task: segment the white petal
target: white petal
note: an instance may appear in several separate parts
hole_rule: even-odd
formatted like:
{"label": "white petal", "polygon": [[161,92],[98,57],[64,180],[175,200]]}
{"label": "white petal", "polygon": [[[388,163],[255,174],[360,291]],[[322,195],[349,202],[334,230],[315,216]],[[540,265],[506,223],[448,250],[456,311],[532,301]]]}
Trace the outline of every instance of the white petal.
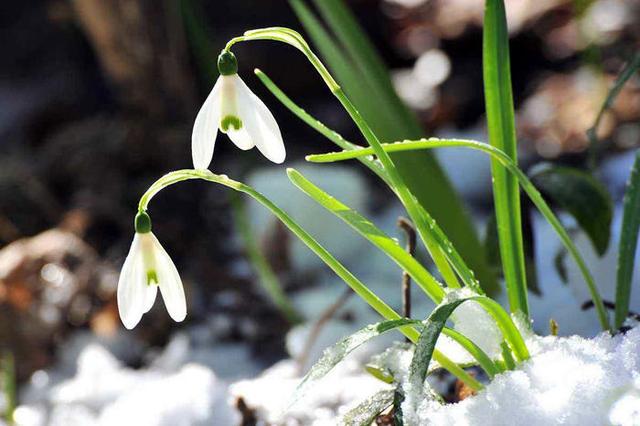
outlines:
{"label": "white petal", "polygon": [[246,123],[246,128],[253,142],[264,156],[271,161],[279,164],[285,160],[286,153],[283,141],[279,127],[275,119],[264,103],[248,88],[241,78],[235,75],[236,93],[240,118]]}
{"label": "white petal", "polygon": [[145,283],[144,297],[143,310],[146,314],[153,307],[157,294],[158,286],[154,283],[148,284],[150,283]]}
{"label": "white petal", "polygon": [[201,108],[195,120],[192,135],[192,156],[194,168],[199,169],[207,169],[211,162],[220,119],[220,97],[221,79],[219,78]]}
{"label": "white petal", "polygon": [[157,274],[161,293],[166,307],[169,314],[174,321],[179,322],[183,321],[186,316],[186,300],[183,286],[178,272],[173,262],[167,253],[153,234],[150,234],[154,240],[154,245],[157,264]]}
{"label": "white petal", "polygon": [[144,312],[144,286],[146,286],[145,274],[142,259],[140,238],[136,232],[130,250],[126,258],[121,271],[118,284],[117,295],[118,307],[121,320],[127,329],[133,329],[139,322]]}
{"label": "white petal", "polygon": [[234,144],[239,148],[243,150],[248,150],[254,147],[254,143],[247,130],[246,124],[243,121],[243,127],[239,130],[229,129],[226,133]]}
{"label": "white petal", "polygon": [[[235,80],[239,78],[236,73],[235,75],[225,76],[221,76],[221,104],[221,121],[228,115],[239,117],[237,91],[236,87],[237,85]],[[225,132],[236,146],[243,150],[249,150],[255,146],[247,130],[244,121],[241,128],[237,131],[234,126],[229,126],[226,131],[221,128],[221,131]]]}

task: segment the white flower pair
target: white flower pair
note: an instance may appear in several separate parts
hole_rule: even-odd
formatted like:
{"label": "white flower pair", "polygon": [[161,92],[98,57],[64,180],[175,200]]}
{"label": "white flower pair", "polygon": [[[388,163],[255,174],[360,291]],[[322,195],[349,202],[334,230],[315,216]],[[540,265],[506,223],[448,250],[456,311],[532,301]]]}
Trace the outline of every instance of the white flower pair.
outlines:
{"label": "white flower pair", "polygon": [[[198,169],[207,169],[211,162],[218,129],[227,135],[240,149],[247,150],[256,146],[265,157],[276,163],[282,163],[286,155],[281,133],[273,116],[264,104],[244,83],[237,74],[237,61],[231,52],[223,51],[218,58],[218,67],[220,75],[211,92],[202,106],[195,120],[192,136],[192,155],[194,167]],[[154,303],[159,288],[168,312],[173,320],[180,322],[186,317],[186,301],[183,286],[176,267],[151,230],[151,219],[145,212],[138,212],[135,221],[135,233],[132,245],[123,265],[118,283],[117,298],[120,317],[126,328],[131,329],[137,325],[144,314],[150,310]]]}

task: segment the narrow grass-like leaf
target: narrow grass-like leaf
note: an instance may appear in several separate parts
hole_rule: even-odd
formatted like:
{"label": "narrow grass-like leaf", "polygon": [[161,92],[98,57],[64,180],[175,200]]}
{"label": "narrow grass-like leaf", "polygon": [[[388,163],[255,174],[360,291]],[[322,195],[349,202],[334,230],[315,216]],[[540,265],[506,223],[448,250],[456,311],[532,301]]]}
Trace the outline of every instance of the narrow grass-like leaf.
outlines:
{"label": "narrow grass-like leaf", "polygon": [[[592,127],[587,132],[590,143],[590,153],[593,157],[595,154],[595,146],[597,143],[597,129],[607,109],[609,109],[626,83],[635,73],[640,67],[640,50],[633,55],[633,56],[618,76],[608,93],[599,111]],[[593,164],[596,160],[592,158],[591,160]]]}
{"label": "narrow grass-like leaf", "polygon": [[245,207],[240,199],[236,197],[232,197],[231,202],[236,223],[236,227],[242,239],[247,256],[258,277],[258,280],[273,303],[287,320],[292,324],[296,324],[302,322],[303,318],[296,310],[283,290],[280,281],[269,264],[269,263],[255,240],[250,224],[246,216]]}
{"label": "narrow grass-like leaf", "polygon": [[[453,258],[459,272],[465,282],[475,285],[476,281],[470,269],[466,264],[443,233],[438,228],[433,232],[440,232],[432,238],[424,241],[430,254],[443,277],[450,286],[456,287],[457,281],[448,259]],[[269,90],[288,108],[297,116],[310,126],[340,147],[347,150],[363,148],[346,140],[336,132],[330,129],[318,120],[311,116],[288,97],[260,70],[255,70],[256,74]],[[372,158],[363,157],[357,159],[377,175],[395,192],[394,188],[386,171],[378,161]],[[421,214],[428,217],[428,213],[421,208]]]}
{"label": "narrow grass-like leaf", "polygon": [[[324,57],[341,82],[347,95],[352,99],[358,107],[359,112],[364,116],[376,135],[383,135],[392,134],[393,124],[387,122],[392,114],[384,109],[388,104],[384,102],[380,102],[375,105],[368,101],[376,89],[363,81],[362,76],[351,64],[350,58],[341,51],[337,44],[324,28],[320,22],[303,1],[290,1],[294,10],[316,44]],[[419,229],[419,233],[444,279],[450,286],[457,287],[456,277],[440,251],[432,242],[429,235]],[[371,169],[379,175],[390,187],[393,191],[397,193],[393,178],[378,161],[379,167]],[[304,120],[326,136],[328,136],[328,131],[311,123],[318,123],[318,120],[308,121]],[[335,142],[342,142],[337,138],[329,138]],[[289,98],[287,104],[294,104]],[[293,112],[300,112],[300,108]],[[380,174],[377,169],[382,170]],[[373,162],[370,166],[375,166]]]}
{"label": "narrow grass-like leaf", "polygon": [[394,389],[387,389],[375,393],[375,394],[367,398],[357,406],[342,416],[340,424],[346,426],[370,426],[382,412],[393,404],[394,398]]}
{"label": "narrow grass-like leaf", "polygon": [[618,256],[617,277],[615,319],[615,327],[620,329],[629,312],[629,302],[631,295],[631,285],[635,260],[635,256],[640,228],[640,150],[637,150],[634,165],[631,171],[625,194],[623,205],[623,219],[621,227]]}
{"label": "narrow grass-like leaf", "polygon": [[342,339],[332,346],[324,350],[320,358],[310,369],[295,390],[291,400],[290,406],[294,404],[319,380],[326,376],[330,371],[348,355],[363,344],[374,338],[393,330],[403,327],[421,325],[420,320],[404,319],[385,321],[369,325]]}
{"label": "narrow grass-like leaf", "polygon": [[[336,1],[327,8],[318,1],[317,6],[323,13],[332,29],[336,31],[336,20],[349,22],[348,36],[338,35],[348,52],[343,51],[303,1],[299,0],[291,0],[291,4],[301,22],[349,97],[380,140],[385,141],[420,137],[423,133],[415,120],[407,109],[399,100],[394,90],[378,90],[386,84],[380,86],[368,84],[372,81],[380,82],[382,76],[387,80],[386,87],[392,87],[387,71],[380,72],[380,67],[384,68],[379,58],[375,60],[378,65],[362,65],[361,57],[353,57],[348,54],[364,47],[362,40],[366,40],[366,36],[356,24],[348,9]],[[392,159],[400,175],[411,192],[422,206],[435,218],[475,272],[485,290],[490,294],[495,294],[500,290],[495,276],[487,264],[475,229],[464,205],[455,192],[451,184],[433,156],[398,153],[393,155]],[[377,56],[373,48],[366,48],[369,62],[372,55]],[[376,102],[371,102],[372,93],[376,93]],[[354,43],[350,40],[354,37],[359,38],[359,42]],[[447,272],[443,271],[443,276],[447,278]]]}
{"label": "narrow grass-like leaf", "polygon": [[500,345],[501,347],[502,359],[503,357],[504,364],[508,370],[513,370],[516,368],[516,364],[511,352],[507,343],[503,341]]}
{"label": "narrow grass-like leaf", "polygon": [[[396,320],[401,319],[400,315],[391,308],[356,277],[285,212],[263,195],[248,185],[231,179],[224,175],[218,175],[206,170],[183,169],[171,172],[165,175],[152,184],[140,199],[138,207],[139,211],[146,211],[149,203],[154,196],[163,189],[169,186],[185,180],[199,179],[215,183],[246,194],[250,196],[269,210],[295,235],[344,281],[351,289],[384,318],[388,320]],[[478,382],[455,363],[444,355],[436,351],[434,358],[442,367],[470,386],[481,386]],[[398,330],[412,341],[416,342],[419,334],[413,327],[402,327]]]}
{"label": "narrow grass-like leaf", "polygon": [[[503,0],[486,0],[483,33],[483,74],[488,133],[491,145],[501,150],[517,165],[517,150],[514,111],[510,71],[507,23]],[[499,161],[492,159],[493,190],[502,265],[506,284],[511,311],[521,311],[528,319],[529,313],[521,219],[521,210],[518,185],[514,177],[510,175]]]}
{"label": "narrow grass-like leaf", "polygon": [[[565,247],[575,261],[583,276],[593,301],[603,330],[609,330],[609,320],[602,299],[591,274],[583,258],[567,232],[559,220],[530,180],[504,152],[492,146],[475,141],[465,140],[451,140],[426,139],[418,141],[407,141],[383,145],[384,151],[409,151],[419,149],[430,149],[442,147],[464,147],[484,152],[501,162],[509,172],[513,174],[523,189],[540,212],[554,229]],[[356,158],[361,155],[371,155],[374,151],[370,148],[333,153],[307,156],[307,161],[314,162],[333,162]]]}
{"label": "narrow grass-like leaf", "polygon": [[[357,149],[362,147],[346,140],[340,134],[326,126],[299,106],[280,89],[265,73],[256,68],[255,74],[272,94],[286,107],[295,115],[312,128],[338,146],[345,150]],[[358,160],[366,166],[388,185],[390,185],[386,172],[378,161],[367,157],[359,157]]]}
{"label": "narrow grass-like leaf", "polygon": [[573,216],[590,239],[597,253],[601,256],[606,252],[609,244],[611,223],[613,212],[613,202],[606,188],[591,175],[581,170],[569,167],[551,166],[532,175],[531,179],[541,192]]}
{"label": "narrow grass-like leaf", "polygon": [[386,254],[412,277],[416,282],[435,303],[440,303],[445,293],[441,286],[429,272],[413,257],[409,254],[393,239],[387,235],[366,218],[328,194],[312,183],[296,170],[290,168],[286,171],[293,184],[319,204],[338,217]]}
{"label": "narrow grass-like leaf", "polygon": [[427,319],[419,339],[410,365],[409,374],[409,382],[412,388],[412,392],[418,393],[422,393],[424,382],[426,379],[433,352],[435,348],[438,338],[447,321],[456,308],[465,301],[462,299],[451,302],[444,303],[434,309]]}
{"label": "narrow grass-like leaf", "polygon": [[198,67],[203,83],[208,86],[213,84],[218,74],[217,68],[212,60],[211,55],[214,50],[207,30],[207,26],[202,19],[204,15],[201,12],[198,7],[193,0],[180,0],[179,3],[180,10],[189,44]]}
{"label": "narrow grass-like leaf", "polygon": [[[369,144],[376,149],[380,149],[380,143],[370,127],[369,123],[365,121],[350,99],[346,96],[342,89],[335,81],[324,65],[311,50],[300,34],[290,29],[281,27],[273,27],[269,28],[258,29],[245,32],[243,36],[236,37],[228,42],[226,47],[227,51],[236,43],[245,41],[266,40],[278,41],[292,46],[303,52],[322,77],[334,95],[340,102],[358,127]],[[436,249],[432,253],[435,262],[439,267],[444,278],[450,287],[458,287],[457,278],[439,252],[439,248],[433,246],[432,237],[427,224],[433,222],[426,210],[420,210],[418,202],[409,190],[395,165],[386,153],[380,150],[377,154],[388,177],[388,181],[416,224],[419,235],[429,250]]]}
{"label": "narrow grass-like leaf", "polygon": [[442,333],[455,341],[463,347],[478,363],[491,380],[496,375],[500,373],[494,362],[491,359],[481,348],[468,338],[454,329],[444,327]]}
{"label": "narrow grass-like leaf", "polygon": [[374,47],[343,0],[312,0],[321,15],[343,47],[346,54],[351,59],[355,66],[354,71],[366,81],[368,87],[372,89],[371,96],[381,100],[378,105],[391,122],[390,127],[395,128],[399,122],[406,128],[405,132],[417,135],[422,135],[422,129],[416,118],[402,102],[399,98],[394,88],[385,65],[377,53]]}
{"label": "narrow grass-like leaf", "polygon": [[484,296],[471,295],[458,297],[452,293],[445,301],[435,308],[426,320],[416,347],[409,370],[409,383],[411,387],[411,392],[415,392],[417,397],[422,392],[423,386],[438,338],[442,332],[448,319],[458,306],[467,301],[476,301],[492,315],[509,345],[510,350],[515,354],[519,361],[523,361],[529,358],[529,354],[525,344],[517,329],[506,312],[494,301]]}

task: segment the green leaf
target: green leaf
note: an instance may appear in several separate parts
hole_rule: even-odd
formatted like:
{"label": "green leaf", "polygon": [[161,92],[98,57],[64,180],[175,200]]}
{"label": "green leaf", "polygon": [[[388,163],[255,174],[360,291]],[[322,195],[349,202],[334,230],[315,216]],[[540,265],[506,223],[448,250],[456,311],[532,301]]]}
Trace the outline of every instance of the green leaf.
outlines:
{"label": "green leaf", "polygon": [[597,142],[597,129],[604,114],[608,108],[610,108],[625,84],[635,73],[640,67],[640,51],[638,51],[632,57],[618,76],[616,80],[606,96],[605,100],[600,109],[592,127],[587,132],[590,143],[590,148],[591,162],[595,164],[595,158],[593,158],[596,153],[595,147]]}
{"label": "green leaf", "polygon": [[[397,140],[406,137],[420,137],[423,133],[415,118],[400,101],[394,91],[387,73],[373,48],[363,47],[363,41],[368,39],[342,1],[318,2],[317,5],[330,27],[337,35],[345,49],[346,54],[302,0],[290,0],[291,5],[308,33],[349,97],[366,120],[372,127],[375,134],[383,141]],[[435,159],[427,153],[415,154],[397,153],[391,157],[407,186],[425,210],[429,212],[440,225],[476,274],[484,289],[491,295],[500,291],[495,276],[487,265],[474,227],[466,209]],[[363,52],[367,51],[353,56],[349,52]],[[372,55],[378,65],[372,65]],[[370,102],[373,96],[377,102]],[[350,28],[342,28],[346,24]],[[368,82],[378,82],[373,85]]]}
{"label": "green leaf", "polygon": [[541,192],[574,217],[580,228],[584,230],[591,241],[597,253],[601,256],[605,254],[609,245],[611,224],[613,212],[613,202],[606,188],[590,174],[574,168],[557,166],[551,166],[531,176],[532,181]]}
{"label": "green leaf", "polygon": [[[467,140],[454,140],[425,139],[417,141],[406,141],[383,145],[383,149],[388,152],[399,151],[409,151],[421,149],[429,149],[445,147],[463,147],[484,152],[499,160],[516,179],[536,207],[556,232],[562,242],[576,263],[584,278],[597,312],[603,330],[609,330],[609,321],[606,309],[594,280],[583,258],[568,233],[534,185],[529,179],[505,153],[495,147],[475,141]],[[306,156],[307,161],[314,162],[335,162],[373,154],[373,150],[369,148],[318,155]]]}
{"label": "green leaf", "polygon": [[631,285],[635,259],[635,255],[640,227],[640,149],[636,153],[636,158],[628,181],[623,204],[623,219],[621,227],[618,257],[615,318],[615,327],[619,329],[629,313],[629,303],[631,291]]}
{"label": "green leaf", "polygon": [[409,369],[409,382],[412,386],[414,390],[418,389],[422,390],[424,382],[426,379],[433,352],[438,339],[447,321],[456,308],[466,300],[460,299],[441,304],[434,309],[427,319],[420,335]]}
{"label": "green leaf", "polygon": [[445,327],[442,331],[445,335],[452,339],[462,346],[469,354],[470,353],[491,380],[499,372],[491,358],[478,346],[472,341],[454,329]]}
{"label": "green leaf", "polygon": [[[433,237],[424,240],[428,250],[446,282],[451,286],[457,287],[457,281],[454,272],[448,262],[450,260],[465,282],[475,287],[477,282],[472,272],[435,222],[433,228]],[[289,98],[260,70],[256,70],[256,74],[269,90],[289,109],[306,123],[340,147],[347,150],[363,148],[346,140],[336,132],[330,129],[307,113]],[[395,192],[390,176],[378,160],[372,158],[360,157],[360,161],[383,180],[391,190]],[[428,213],[418,205],[418,212],[429,221],[433,222]]]}
{"label": "green leaf", "polygon": [[501,265],[498,236],[497,225],[495,215],[491,215],[488,219],[485,229],[484,248],[489,264],[496,269],[497,276],[503,275],[497,269],[501,269]]}
{"label": "green leaf", "polygon": [[386,409],[393,404],[394,398],[394,389],[388,389],[380,391],[369,397],[345,414],[342,418],[340,424],[346,426],[369,426],[375,421],[376,417],[382,413]]}
{"label": "green leaf", "polygon": [[[419,340],[416,344],[416,348],[410,365],[408,382],[411,386],[412,392],[418,392],[422,393],[425,381],[438,338],[443,331],[447,321],[456,308],[465,302],[474,301],[481,305],[494,319],[502,332],[508,345],[505,349],[514,354],[519,361],[523,361],[529,358],[529,353],[523,340],[508,314],[502,308],[499,304],[486,296],[457,294],[452,293],[441,304],[436,307],[425,321]],[[419,395],[412,400],[420,399]],[[498,368],[494,367],[496,374]]]}
{"label": "green leaf", "polygon": [[[490,144],[504,152],[517,165],[517,148],[510,68],[507,24],[503,0],[486,0],[483,33],[483,78],[489,140]],[[492,158],[493,191],[502,264],[511,311],[521,311],[528,319],[529,313],[523,240],[521,218],[521,208],[517,181],[504,167],[500,162]]]}
{"label": "green leaf", "polygon": [[394,378],[389,372],[382,368],[376,365],[370,363],[364,366],[366,371],[374,377],[381,381],[389,384],[394,382]]}
{"label": "green leaf", "polygon": [[365,238],[381,250],[409,274],[434,302],[439,303],[444,295],[444,291],[441,286],[426,269],[401,247],[398,242],[387,235],[366,218],[328,194],[312,183],[296,170],[290,168],[286,171],[293,184],[319,204],[338,217],[350,226]]}
{"label": "green leaf", "polygon": [[373,91],[370,95],[377,99],[386,100],[377,106],[382,108],[386,118],[392,122],[391,127],[398,127],[395,123],[399,122],[411,132],[417,135],[421,135],[423,131],[415,116],[399,98],[394,88],[385,65],[377,53],[374,47],[343,0],[313,0],[313,2],[328,25],[346,52],[346,56],[351,59],[355,66],[354,72],[365,80],[367,84]]}
{"label": "green leaf", "polygon": [[[357,149],[362,147],[346,140],[340,134],[326,126],[299,106],[280,89],[265,73],[257,68],[254,72],[265,86],[276,98],[296,116],[312,128],[342,149],[347,150]],[[381,165],[379,161],[366,157],[361,157],[357,159],[367,167],[391,187],[387,173]]]}
{"label": "green leaf", "polygon": [[369,325],[342,339],[330,348],[325,349],[319,360],[314,364],[298,386],[294,392],[289,406],[295,404],[316,382],[324,377],[339,363],[348,355],[363,344],[370,340],[387,332],[402,327],[420,325],[421,321],[408,319],[397,319]]}

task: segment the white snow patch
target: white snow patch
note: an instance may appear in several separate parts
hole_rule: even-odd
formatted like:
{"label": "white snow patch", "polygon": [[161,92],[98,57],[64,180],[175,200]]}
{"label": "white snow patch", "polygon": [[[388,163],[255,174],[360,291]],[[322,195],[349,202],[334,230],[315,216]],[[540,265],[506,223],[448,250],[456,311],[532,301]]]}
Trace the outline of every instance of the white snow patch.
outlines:
{"label": "white snow patch", "polygon": [[171,359],[182,358],[175,352],[180,352],[181,341],[177,339],[151,369],[135,370],[125,367],[104,347],[95,343],[89,344],[79,353],[75,377],[50,385],[34,386],[25,393],[24,404],[16,408],[16,423],[25,426],[63,425],[68,426],[98,426],[135,424],[142,426],[157,426],[226,424],[233,425],[239,422],[239,414],[228,403],[227,383],[217,378],[209,367],[192,363],[178,365]]}
{"label": "white snow patch", "polygon": [[257,379],[237,382],[230,387],[230,393],[235,397],[242,397],[249,406],[257,410],[259,418],[276,425],[334,426],[337,418],[345,413],[366,398],[381,390],[391,387],[363,371],[362,365],[354,360],[346,360],[338,365],[324,378],[316,383],[303,398],[287,410],[292,398],[293,393],[301,380],[299,369],[293,360],[284,360],[269,368]]}
{"label": "white snow patch", "polygon": [[610,337],[604,333],[590,340],[575,336],[564,338],[531,336],[526,340],[533,357],[521,365],[517,370],[499,375],[478,395],[455,404],[443,405],[435,401],[423,400],[415,413],[404,412],[407,425],[503,425],[526,424],[531,426],[559,424],[568,425],[598,425],[602,424],[637,425],[639,419],[638,410],[640,370],[640,328],[636,327],[623,336]]}

